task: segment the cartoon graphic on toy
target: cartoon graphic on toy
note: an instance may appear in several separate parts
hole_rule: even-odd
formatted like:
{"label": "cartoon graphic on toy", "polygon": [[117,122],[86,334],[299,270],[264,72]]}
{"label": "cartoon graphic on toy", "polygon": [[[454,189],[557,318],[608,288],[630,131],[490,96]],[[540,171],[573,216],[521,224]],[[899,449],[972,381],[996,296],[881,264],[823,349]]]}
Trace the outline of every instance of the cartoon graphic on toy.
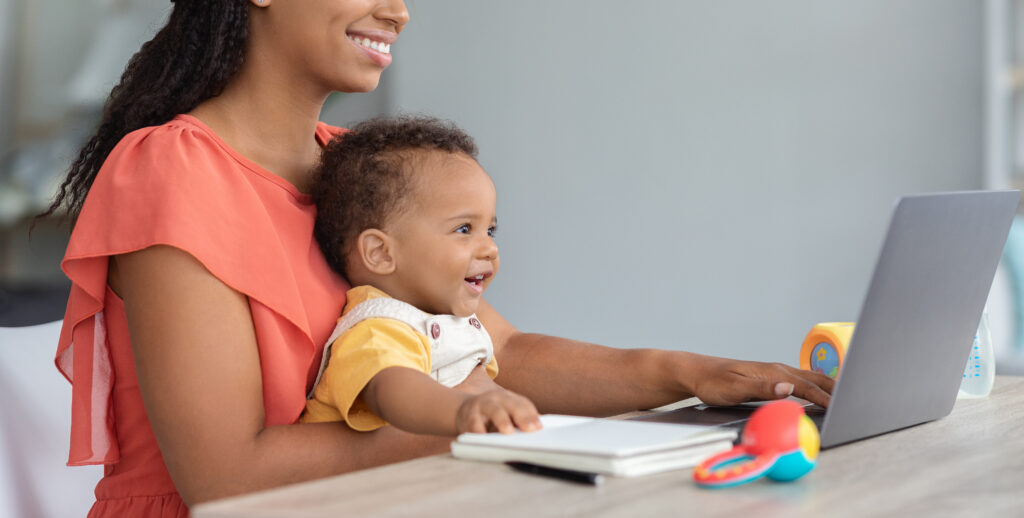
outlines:
{"label": "cartoon graphic on toy", "polygon": [[696,467],[693,474],[695,482],[701,487],[714,488],[732,487],[756,480],[764,476],[777,481],[793,481],[803,476],[815,467],[820,445],[820,439],[816,426],[805,413],[801,405],[791,400],[782,400],[768,403],[755,411],[746,425],[741,443],[729,451],[711,457]]}
{"label": "cartoon graphic on toy", "polygon": [[822,373],[834,379],[838,376],[856,324],[852,322],[826,322],[815,325],[808,334],[803,343],[800,354],[800,365],[802,369]]}

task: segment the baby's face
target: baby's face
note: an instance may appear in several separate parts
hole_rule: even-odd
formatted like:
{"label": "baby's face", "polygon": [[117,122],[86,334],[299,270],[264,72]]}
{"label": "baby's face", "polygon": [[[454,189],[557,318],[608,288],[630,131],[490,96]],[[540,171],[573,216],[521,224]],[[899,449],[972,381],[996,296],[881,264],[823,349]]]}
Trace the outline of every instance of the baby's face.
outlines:
{"label": "baby's face", "polygon": [[468,316],[475,313],[484,292],[497,272],[499,265],[498,249],[493,236],[496,226],[496,192],[493,182],[476,161],[464,155],[434,152],[420,160],[414,160],[413,187],[407,198],[408,205],[388,224],[388,233],[395,237],[396,246],[393,252],[398,266],[394,274],[403,293],[391,294],[430,313]]}

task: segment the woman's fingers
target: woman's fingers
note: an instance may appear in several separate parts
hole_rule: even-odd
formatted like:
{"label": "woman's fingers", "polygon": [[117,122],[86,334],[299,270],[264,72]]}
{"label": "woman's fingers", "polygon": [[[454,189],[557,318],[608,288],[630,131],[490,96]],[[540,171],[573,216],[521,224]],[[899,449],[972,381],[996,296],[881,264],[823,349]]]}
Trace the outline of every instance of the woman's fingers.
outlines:
{"label": "woman's fingers", "polygon": [[825,407],[829,405],[835,381],[831,378],[821,373],[797,369],[786,366],[790,371],[794,385],[793,395],[807,400],[820,406]]}
{"label": "woman's fingers", "polygon": [[802,398],[822,406],[827,406],[830,400],[830,394],[834,386],[834,380],[820,373],[800,370],[784,364],[742,361],[719,358],[714,358],[708,362],[701,381],[696,386],[696,396],[707,404],[733,405],[753,400],[769,400],[785,398],[791,395]]}
{"label": "woman's fingers", "polygon": [[831,397],[830,393],[825,390],[820,386],[814,383],[804,380],[800,380],[803,382],[798,382],[795,386],[793,394],[797,397],[805,399],[813,403],[823,407],[828,407]]}
{"label": "woman's fingers", "polygon": [[792,368],[797,372],[800,377],[814,384],[830,394],[834,390],[835,381],[834,379],[822,373]]}
{"label": "woman's fingers", "polygon": [[773,389],[775,398],[784,398],[790,396],[794,392],[795,386],[791,383],[780,382],[775,384]]}

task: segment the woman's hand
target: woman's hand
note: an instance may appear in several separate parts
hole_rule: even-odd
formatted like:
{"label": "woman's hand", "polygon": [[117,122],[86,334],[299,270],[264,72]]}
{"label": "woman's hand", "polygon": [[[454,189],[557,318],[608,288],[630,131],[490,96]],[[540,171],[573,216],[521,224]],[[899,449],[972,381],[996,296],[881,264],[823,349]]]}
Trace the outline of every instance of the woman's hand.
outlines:
{"label": "woman's hand", "polygon": [[512,434],[516,428],[525,431],[535,431],[541,428],[538,411],[529,399],[502,388],[495,389],[467,398],[459,408],[456,417],[456,428],[458,433],[485,433],[489,431],[495,431],[505,434]]}
{"label": "woman's hand", "polygon": [[824,407],[828,406],[835,381],[824,374],[797,369],[785,364],[744,361],[708,356],[699,356],[691,360],[697,363],[694,368],[686,369],[691,373],[690,392],[707,404],[720,405],[733,405],[752,400],[770,400],[783,398],[793,395],[807,400]]}

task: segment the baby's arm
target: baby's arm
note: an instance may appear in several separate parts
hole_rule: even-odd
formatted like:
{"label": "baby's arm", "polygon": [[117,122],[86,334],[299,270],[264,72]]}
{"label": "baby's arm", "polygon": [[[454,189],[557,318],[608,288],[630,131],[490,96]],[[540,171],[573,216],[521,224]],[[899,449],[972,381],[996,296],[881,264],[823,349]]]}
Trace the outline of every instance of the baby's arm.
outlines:
{"label": "baby's arm", "polygon": [[359,395],[372,412],[394,426],[413,433],[441,435],[453,435],[466,432],[483,433],[494,430],[504,433],[511,433],[517,428],[528,432],[541,428],[536,407],[526,398],[497,386],[478,394],[468,394],[442,385],[421,371],[405,367],[388,367],[375,374]]}

